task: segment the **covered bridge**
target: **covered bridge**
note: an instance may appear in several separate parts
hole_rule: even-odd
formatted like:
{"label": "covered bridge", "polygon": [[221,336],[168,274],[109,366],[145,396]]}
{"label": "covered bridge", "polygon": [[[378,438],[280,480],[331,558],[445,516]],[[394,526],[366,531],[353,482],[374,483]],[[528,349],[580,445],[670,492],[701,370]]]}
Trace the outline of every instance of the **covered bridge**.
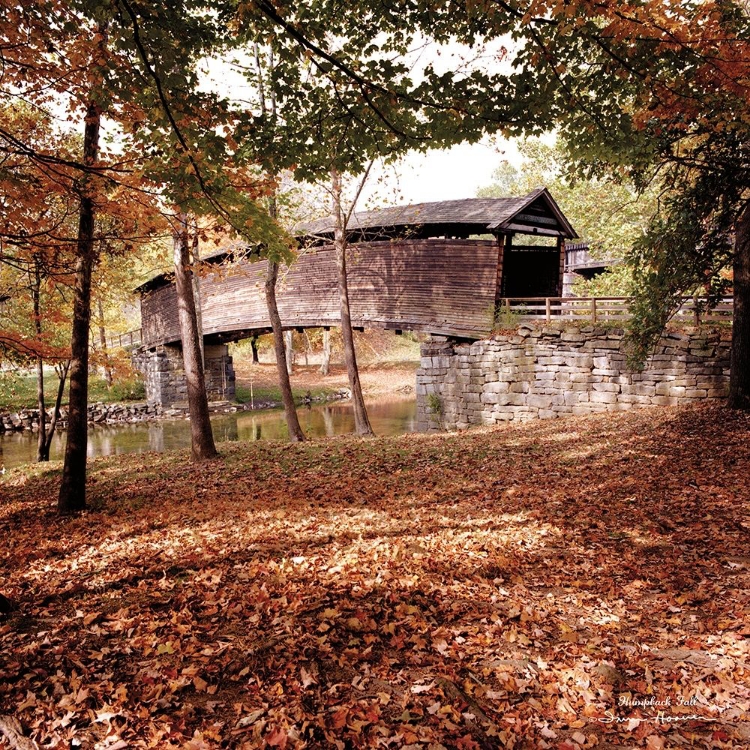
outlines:
{"label": "covered bridge", "polygon": [[[546,188],[540,188],[523,197],[469,199],[386,208],[352,214],[348,227],[348,278],[353,326],[416,331],[464,339],[478,339],[491,333],[496,308],[501,299],[562,295],[565,240],[578,237]],[[221,381],[228,381],[225,343],[271,331],[264,295],[266,261],[246,251],[227,264],[230,254],[223,253],[208,260],[217,270],[200,278],[200,301],[209,388],[214,396],[227,397],[226,389],[212,389],[212,360],[223,360]],[[301,247],[296,263],[281,272],[278,293],[279,315],[285,328],[296,329],[336,326],[340,322],[332,218],[302,224],[295,230]],[[143,361],[150,399],[170,402],[149,388],[149,354],[167,356],[180,342],[175,286],[169,274],[161,274],[140,287],[142,325]]]}

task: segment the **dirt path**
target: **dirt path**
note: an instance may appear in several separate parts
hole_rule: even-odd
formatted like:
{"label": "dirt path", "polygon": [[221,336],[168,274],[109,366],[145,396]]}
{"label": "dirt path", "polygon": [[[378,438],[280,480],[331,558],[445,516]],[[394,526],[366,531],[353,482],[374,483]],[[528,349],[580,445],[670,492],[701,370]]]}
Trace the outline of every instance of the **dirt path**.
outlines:
{"label": "dirt path", "polygon": [[[415,386],[415,373],[420,363],[415,361],[382,363],[360,367],[360,375],[365,395],[370,398],[377,398],[392,395],[413,393]],[[325,377],[320,374],[318,365],[296,365],[291,379],[293,388],[297,390],[336,390],[340,388],[348,388],[348,380],[344,365],[332,365],[329,374]],[[238,385],[248,389],[252,380],[254,388],[274,389],[278,387],[278,378],[275,364],[266,363],[254,364],[243,362],[236,362],[235,369]]]}

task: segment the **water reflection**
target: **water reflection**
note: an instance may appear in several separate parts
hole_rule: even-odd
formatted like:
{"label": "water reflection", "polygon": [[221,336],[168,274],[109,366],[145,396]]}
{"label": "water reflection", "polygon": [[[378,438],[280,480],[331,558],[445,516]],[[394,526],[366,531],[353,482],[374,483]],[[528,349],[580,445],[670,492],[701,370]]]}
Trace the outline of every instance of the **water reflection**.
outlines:
{"label": "water reflection", "polygon": [[[188,420],[167,420],[147,423],[98,426],[89,429],[88,457],[152,451],[163,451],[190,447],[190,426]],[[212,416],[213,431],[216,442],[232,441],[283,440],[289,437],[283,411],[277,410],[256,411]],[[351,404],[339,402],[299,409],[299,418],[303,429],[309,437],[333,436],[354,432],[354,419]],[[398,435],[416,430],[416,403],[412,398],[392,401],[381,401],[368,404],[368,413],[373,429],[377,435]],[[7,468],[34,461],[36,453],[36,435],[30,432],[0,435],[0,466]],[[51,461],[62,459],[65,445],[64,434],[56,434],[50,452]]]}

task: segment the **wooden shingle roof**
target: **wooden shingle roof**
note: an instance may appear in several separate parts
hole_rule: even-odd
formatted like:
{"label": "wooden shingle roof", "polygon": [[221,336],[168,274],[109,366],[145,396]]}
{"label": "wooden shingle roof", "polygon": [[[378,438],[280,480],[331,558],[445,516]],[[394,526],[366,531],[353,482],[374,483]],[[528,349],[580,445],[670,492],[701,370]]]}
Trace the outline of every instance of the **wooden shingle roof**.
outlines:
{"label": "wooden shingle roof", "polygon": [[[499,198],[480,198],[456,200],[391,207],[369,211],[354,212],[348,224],[348,232],[356,234],[384,233],[396,235],[405,229],[412,228],[421,236],[425,237],[438,235],[452,230],[466,235],[471,234],[515,232],[574,238],[578,236],[555,202],[546,188],[539,188],[523,197]],[[294,232],[296,236],[325,239],[332,236],[334,229],[333,216],[297,225]]]}

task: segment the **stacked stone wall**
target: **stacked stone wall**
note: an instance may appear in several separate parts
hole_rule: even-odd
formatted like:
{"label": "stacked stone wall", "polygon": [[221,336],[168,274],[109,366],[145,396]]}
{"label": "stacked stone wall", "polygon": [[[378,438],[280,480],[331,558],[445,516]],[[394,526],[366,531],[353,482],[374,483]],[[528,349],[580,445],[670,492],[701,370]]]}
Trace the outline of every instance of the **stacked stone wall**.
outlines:
{"label": "stacked stone wall", "polygon": [[[164,345],[149,349],[138,350],[133,355],[134,367],[143,374],[147,399],[149,403],[166,407],[187,402],[187,386],[181,349],[179,345]],[[235,376],[232,359],[226,345],[207,345],[204,350],[206,389],[210,401],[235,400]]]}
{"label": "stacked stone wall", "polygon": [[729,370],[729,343],[717,333],[667,333],[661,340],[641,372],[628,369],[623,330],[588,327],[520,327],[515,335],[499,335],[487,340],[460,344],[436,339],[422,345],[421,366],[417,373],[417,416],[419,430],[463,429],[473,425],[631,409],[645,406],[681,404],[704,399],[721,399],[727,395]]}

